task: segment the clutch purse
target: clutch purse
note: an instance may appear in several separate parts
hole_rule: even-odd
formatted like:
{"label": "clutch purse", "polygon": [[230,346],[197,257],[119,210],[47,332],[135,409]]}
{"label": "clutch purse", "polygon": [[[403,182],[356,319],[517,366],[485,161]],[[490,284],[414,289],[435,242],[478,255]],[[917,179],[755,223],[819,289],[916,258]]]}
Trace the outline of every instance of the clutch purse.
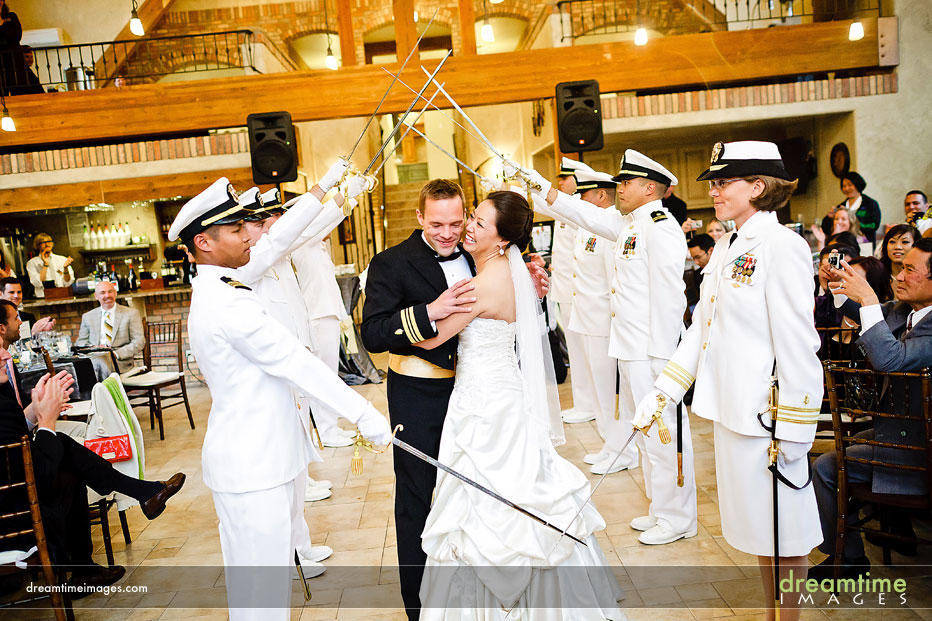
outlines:
{"label": "clutch purse", "polygon": [[132,448],[130,443],[128,434],[124,434],[119,436],[105,437],[94,439],[89,439],[84,442],[85,447],[106,460],[112,463],[126,461],[132,458]]}

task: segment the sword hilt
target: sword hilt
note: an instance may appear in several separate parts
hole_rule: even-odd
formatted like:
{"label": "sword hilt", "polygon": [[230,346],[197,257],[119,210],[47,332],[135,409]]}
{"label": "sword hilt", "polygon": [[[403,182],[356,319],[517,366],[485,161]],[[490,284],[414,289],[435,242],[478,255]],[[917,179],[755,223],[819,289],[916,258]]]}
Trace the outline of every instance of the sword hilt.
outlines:
{"label": "sword hilt", "polygon": [[[354,454],[351,460],[351,473],[355,475],[361,475],[363,472],[363,460],[360,450],[361,448],[372,453],[379,454],[383,453],[388,449],[378,449],[374,446],[373,442],[363,437],[357,427],[357,434],[353,442]],[[394,439],[396,434],[404,429],[403,425],[399,424],[394,428],[390,438]],[[389,445],[393,444],[390,440]]]}
{"label": "sword hilt", "polygon": [[637,427],[645,437],[649,437],[648,432],[653,424],[657,423],[659,438],[662,444],[668,444],[672,442],[672,437],[662,417],[662,413],[666,406],[667,400],[663,394],[657,394],[657,408],[648,424],[642,427]]}

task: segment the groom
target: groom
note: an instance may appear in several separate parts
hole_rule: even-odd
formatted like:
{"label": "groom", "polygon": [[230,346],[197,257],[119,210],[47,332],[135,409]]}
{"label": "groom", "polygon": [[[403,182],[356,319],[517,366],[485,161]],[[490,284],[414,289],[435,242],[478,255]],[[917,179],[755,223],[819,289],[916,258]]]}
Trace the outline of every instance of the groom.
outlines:
{"label": "groom", "polygon": [[[420,192],[417,216],[421,229],[415,230],[407,240],[376,255],[369,264],[361,329],[363,344],[371,353],[389,351],[387,398],[392,425],[405,425],[400,438],[434,458],[438,456],[443,424],[454,382],[454,372],[457,341],[456,336],[431,351],[413,345],[436,335],[435,322],[458,312],[469,312],[473,302],[471,278],[475,272],[474,260],[459,246],[464,227],[465,203],[462,188],[452,181],[437,179],[427,182]],[[408,618],[415,621],[420,615],[419,590],[426,560],[420,540],[429,511],[436,480],[436,469],[403,451],[394,451],[393,458],[396,481],[395,516],[401,590]],[[529,262],[528,266],[541,298],[549,284],[543,269]]]}
{"label": "groom", "polygon": [[[437,179],[429,182],[421,189],[416,216],[422,229],[415,230],[407,240],[376,255],[368,267],[361,331],[364,346],[372,353],[390,351],[387,384],[387,397],[392,426],[405,425],[398,437],[433,457],[438,457],[442,427],[454,383],[454,370],[457,341],[455,337],[431,351],[412,345],[436,335],[434,322],[457,312],[468,312],[475,298],[470,295],[474,287],[469,281],[475,270],[472,258],[458,246],[464,227],[464,196],[461,187],[452,181]],[[436,480],[436,469],[403,451],[395,451],[393,457],[396,481],[395,500],[395,518],[401,590],[408,618],[418,620],[420,609],[419,592],[426,556],[422,550],[420,537],[426,521]]]}

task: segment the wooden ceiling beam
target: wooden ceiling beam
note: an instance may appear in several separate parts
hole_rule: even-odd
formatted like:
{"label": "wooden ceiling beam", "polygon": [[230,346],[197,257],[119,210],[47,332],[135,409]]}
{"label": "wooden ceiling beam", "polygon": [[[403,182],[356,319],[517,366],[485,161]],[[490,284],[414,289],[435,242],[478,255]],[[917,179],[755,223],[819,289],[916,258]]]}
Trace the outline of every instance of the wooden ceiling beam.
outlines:
{"label": "wooden ceiling beam", "polygon": [[[654,39],[645,47],[636,47],[629,41],[449,58],[439,76],[462,107],[507,103],[552,97],[555,85],[569,76],[598,80],[603,93],[657,89],[684,89],[795,75],[876,67],[880,66],[877,19],[864,19],[865,37],[858,42],[847,41],[850,20],[781,27],[672,36]],[[17,132],[0,132],[0,148],[100,140],[113,140],[243,126],[249,113],[288,109],[295,122],[369,116],[391,79],[381,66],[346,66],[338,71],[308,71],[39,95],[29,95],[7,98],[8,109],[17,123]],[[382,106],[382,113],[402,112],[412,100],[408,90],[395,87]],[[418,64],[434,68],[438,61],[410,62],[401,79],[413,86],[425,82]],[[450,105],[440,96],[434,102],[446,107]]]}
{"label": "wooden ceiling beam", "polygon": [[[155,176],[40,186],[0,190],[0,213],[7,213],[83,206],[96,203],[114,203],[195,195],[219,177],[226,176],[234,186],[242,188],[253,186],[251,167],[200,171]],[[273,186],[259,186],[264,191]]]}

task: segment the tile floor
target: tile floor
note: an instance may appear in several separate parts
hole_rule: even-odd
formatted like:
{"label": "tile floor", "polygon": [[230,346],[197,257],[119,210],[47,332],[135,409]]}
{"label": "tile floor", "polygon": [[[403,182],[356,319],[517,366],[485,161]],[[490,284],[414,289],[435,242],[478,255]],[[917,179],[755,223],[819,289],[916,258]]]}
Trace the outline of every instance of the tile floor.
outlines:
{"label": "tile floor", "polygon": [[[147,594],[93,595],[75,603],[78,619],[226,618],[221,552],[212,497],[201,480],[200,453],[210,401],[208,390],[196,384],[189,388],[198,429],[191,431],[180,407],[166,412],[166,441],[159,441],[157,432],[149,430],[139,409],[146,439],[148,478],[163,479],[180,470],[188,473],[187,483],[160,518],[149,522],[136,507],[128,512],[132,543],[124,544],[115,511],[111,520],[116,562],[128,567],[122,585],[146,584]],[[647,511],[641,469],[609,475],[593,497],[608,526],[597,537],[626,594],[625,611],[629,619],[706,619],[716,617],[765,619],[756,559],[731,548],[722,538],[716,494],[711,424],[695,417],[691,418],[698,490],[699,535],[695,538],[655,547],[641,545],[627,522]],[[332,570],[310,581],[313,597],[305,606],[298,584],[294,581],[292,619],[405,619],[397,586],[396,547],[393,519],[393,476],[390,455],[365,454],[363,475],[350,474],[351,448],[325,449],[325,462],[311,466],[312,477],[333,481],[333,497],[304,506],[314,544],[327,543],[335,552],[326,563]],[[805,610],[802,619],[932,618],[932,579],[910,583],[910,607]],[[593,423],[566,426],[567,444],[558,450],[589,474],[582,457],[602,446]],[[356,387],[382,411],[386,411],[385,384]],[[894,563],[931,563],[929,549],[922,547],[919,559],[905,559],[894,553]],[[867,546],[877,574],[890,575],[891,569],[880,569],[880,549]],[[94,533],[98,562],[106,563],[98,526]],[[699,568],[681,576],[652,566]],[[572,405],[568,381],[559,390],[565,407]],[[810,560],[818,563],[824,556],[814,551]],[[916,526],[928,530],[928,522]],[[384,369],[384,360],[375,360]]]}

